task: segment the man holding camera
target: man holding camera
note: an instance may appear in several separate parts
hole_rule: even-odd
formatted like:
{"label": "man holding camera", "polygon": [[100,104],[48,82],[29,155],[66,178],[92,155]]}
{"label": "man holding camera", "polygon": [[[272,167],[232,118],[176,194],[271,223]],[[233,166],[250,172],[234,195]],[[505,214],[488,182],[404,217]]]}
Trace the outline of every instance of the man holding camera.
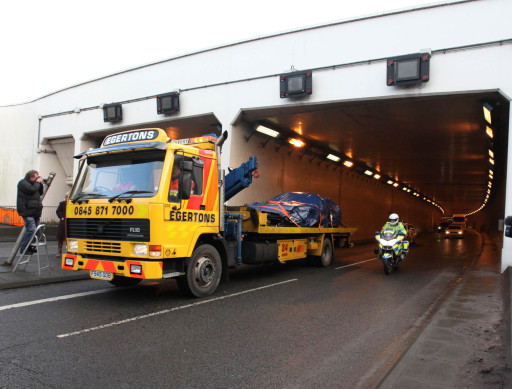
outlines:
{"label": "man holding camera", "polygon": [[[17,188],[17,213],[23,218],[26,231],[20,246],[20,253],[23,253],[26,247],[29,243],[31,237],[39,224],[42,211],[42,203],[41,196],[43,195],[44,187],[44,182],[36,170],[29,170],[23,179],[19,181]],[[34,254],[37,250],[35,247],[31,246],[26,249],[26,254]]]}

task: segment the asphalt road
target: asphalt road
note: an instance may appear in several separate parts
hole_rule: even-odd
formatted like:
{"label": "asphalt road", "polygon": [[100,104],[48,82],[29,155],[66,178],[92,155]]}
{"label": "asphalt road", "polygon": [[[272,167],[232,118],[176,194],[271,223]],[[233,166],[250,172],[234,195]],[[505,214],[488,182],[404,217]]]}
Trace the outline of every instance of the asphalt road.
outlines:
{"label": "asphalt road", "polygon": [[446,295],[480,251],[481,243],[479,235],[469,232],[463,240],[444,240],[433,234],[420,236],[400,270],[386,277],[373,252],[374,244],[346,249],[336,249],[335,263],[326,269],[310,267],[300,260],[292,264],[240,268],[230,274],[230,282],[221,284],[214,295],[204,299],[189,299],[182,296],[174,280],[146,281],[133,288],[116,288],[102,281],[92,280],[0,291],[0,388],[148,388],[374,388],[417,335]]}

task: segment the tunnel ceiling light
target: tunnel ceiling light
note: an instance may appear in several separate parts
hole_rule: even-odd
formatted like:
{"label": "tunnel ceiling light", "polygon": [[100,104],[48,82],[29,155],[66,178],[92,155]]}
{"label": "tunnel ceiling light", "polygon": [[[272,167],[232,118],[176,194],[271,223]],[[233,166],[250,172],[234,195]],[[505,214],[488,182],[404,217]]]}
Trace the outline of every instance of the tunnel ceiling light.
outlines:
{"label": "tunnel ceiling light", "polygon": [[269,128],[262,125],[257,125],[256,130],[257,131],[264,134],[275,138],[279,136],[280,134],[279,132]]}
{"label": "tunnel ceiling light", "polygon": [[403,187],[402,189],[403,191],[407,191],[407,187]]}
{"label": "tunnel ceiling light", "polygon": [[395,188],[399,186],[399,184],[395,182],[393,185]]}
{"label": "tunnel ceiling light", "polygon": [[280,98],[295,97],[300,97],[312,94],[312,73],[311,69],[306,71],[297,71],[285,74],[280,75]]}
{"label": "tunnel ceiling light", "polygon": [[381,178],[381,175],[377,173],[373,175],[374,179],[378,179],[377,180]]}
{"label": "tunnel ceiling light", "polygon": [[349,161],[350,160],[345,160],[343,163],[343,165],[349,168],[353,166],[354,165],[353,162]]}
{"label": "tunnel ceiling light", "polygon": [[179,101],[179,92],[172,92],[156,96],[157,108],[157,114],[167,114],[176,112],[180,110]]}
{"label": "tunnel ceiling light", "polygon": [[394,57],[387,59],[387,86],[400,85],[407,85],[425,82],[429,82],[429,73],[430,53],[418,53]]}
{"label": "tunnel ceiling light", "polygon": [[411,191],[411,189],[407,189],[407,192],[410,193]]}
{"label": "tunnel ceiling light", "polygon": [[489,158],[489,161],[493,166],[494,164],[495,163],[493,158]]}
{"label": "tunnel ceiling light", "polygon": [[486,131],[487,135],[491,138],[493,138],[493,132],[492,128],[491,128],[488,126],[486,126]]}
{"label": "tunnel ceiling light", "polygon": [[119,103],[110,103],[112,104],[107,104],[103,105],[104,121],[105,122],[117,122],[122,120],[122,105]]}
{"label": "tunnel ceiling light", "polygon": [[483,106],[483,113],[485,121],[489,124],[492,125],[492,112],[493,108],[490,104],[486,103],[484,103]]}
{"label": "tunnel ceiling light", "polygon": [[392,185],[395,183],[391,180],[389,180],[388,179],[387,184]]}
{"label": "tunnel ceiling light", "polygon": [[490,149],[487,151],[489,152],[489,156],[493,158],[494,158],[494,152]]}
{"label": "tunnel ceiling light", "polygon": [[298,139],[292,138],[289,141],[289,143],[298,148],[300,148],[304,146],[305,144],[304,142]]}
{"label": "tunnel ceiling light", "polygon": [[370,176],[374,175],[373,174],[373,172],[369,170],[365,170],[364,174]]}
{"label": "tunnel ceiling light", "polygon": [[341,158],[337,156],[332,154],[328,154],[327,157],[327,159],[329,159],[335,162],[339,162]]}

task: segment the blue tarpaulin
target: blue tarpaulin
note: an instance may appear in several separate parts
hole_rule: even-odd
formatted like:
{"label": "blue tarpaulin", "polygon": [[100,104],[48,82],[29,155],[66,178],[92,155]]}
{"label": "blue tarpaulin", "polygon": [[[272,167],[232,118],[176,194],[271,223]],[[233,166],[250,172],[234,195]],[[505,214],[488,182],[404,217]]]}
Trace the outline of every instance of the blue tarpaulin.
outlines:
{"label": "blue tarpaulin", "polygon": [[248,206],[252,208],[268,214],[269,225],[274,225],[308,227],[335,227],[342,226],[341,219],[341,211],[337,204],[333,201],[317,194],[301,192],[288,192],[277,195],[264,203],[253,203]]}

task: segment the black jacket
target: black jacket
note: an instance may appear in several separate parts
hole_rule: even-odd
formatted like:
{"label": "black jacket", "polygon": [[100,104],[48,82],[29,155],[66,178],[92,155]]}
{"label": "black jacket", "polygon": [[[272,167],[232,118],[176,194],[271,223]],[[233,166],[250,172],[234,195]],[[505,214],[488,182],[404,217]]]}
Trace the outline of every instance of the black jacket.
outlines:
{"label": "black jacket", "polygon": [[61,201],[58,206],[56,213],[59,219],[59,222],[57,230],[57,234],[56,236],[58,241],[62,241],[65,240],[65,220],[61,220],[66,218],[66,201]]}
{"label": "black jacket", "polygon": [[40,218],[42,211],[42,203],[41,196],[43,193],[43,185],[38,182],[33,183],[28,180],[24,178],[18,182],[17,203],[17,210],[19,215],[23,217],[29,217]]}

